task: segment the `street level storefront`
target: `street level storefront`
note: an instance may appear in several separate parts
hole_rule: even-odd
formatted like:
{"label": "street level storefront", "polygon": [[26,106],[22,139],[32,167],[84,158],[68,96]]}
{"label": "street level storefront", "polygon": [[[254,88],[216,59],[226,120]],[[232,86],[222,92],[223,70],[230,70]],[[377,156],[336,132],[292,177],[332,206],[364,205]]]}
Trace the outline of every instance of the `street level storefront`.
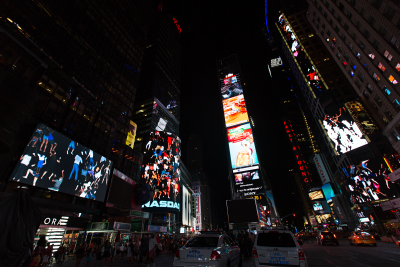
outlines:
{"label": "street level storefront", "polygon": [[121,241],[123,242],[128,241],[131,237],[131,223],[113,222],[97,222],[89,223],[86,229],[85,240],[87,244],[95,243],[99,245],[104,243],[107,239],[108,240],[113,243],[119,231],[121,235]]}

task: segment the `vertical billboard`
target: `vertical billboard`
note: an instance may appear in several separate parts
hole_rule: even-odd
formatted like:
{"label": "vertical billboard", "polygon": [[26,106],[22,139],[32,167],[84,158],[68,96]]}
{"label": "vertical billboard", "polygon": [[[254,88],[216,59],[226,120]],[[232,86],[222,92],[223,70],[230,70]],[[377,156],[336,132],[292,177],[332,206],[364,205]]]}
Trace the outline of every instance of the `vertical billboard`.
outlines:
{"label": "vertical billboard", "polygon": [[241,95],[229,98],[230,99],[224,99],[223,102],[224,115],[225,119],[226,127],[230,127],[236,125],[244,123],[249,122],[249,119],[247,111],[243,94],[241,94]]}
{"label": "vertical billboard", "polygon": [[229,74],[223,79],[223,83],[221,86],[221,94],[223,99],[227,99],[233,97],[243,94],[243,91],[240,80],[238,76],[240,76],[238,74],[234,75],[235,74]]}
{"label": "vertical billboard", "polygon": [[86,147],[43,124],[39,124],[35,130],[9,180],[40,187],[50,190],[73,195],[80,197],[104,202],[111,172],[112,166],[112,162],[103,156]]}
{"label": "vertical billboard", "polygon": [[233,169],[241,167],[249,166],[254,165],[259,163],[255,147],[254,140],[250,123],[246,123],[246,124],[234,127],[227,129],[228,140],[231,160],[231,165]]}
{"label": "vertical billboard", "polygon": [[137,127],[137,125],[132,121],[130,121],[130,123],[127,137],[126,141],[126,145],[132,148],[133,150],[136,135]]}
{"label": "vertical billboard", "polygon": [[325,198],[328,203],[332,202],[332,198],[336,196],[335,195],[333,191],[333,189],[330,183],[328,183],[322,186],[322,190],[324,194]]}
{"label": "vertical billboard", "polygon": [[150,133],[143,144],[144,145],[143,152],[144,150],[143,161],[141,179],[150,185],[154,193],[153,198],[148,202],[142,206],[143,211],[158,212],[179,212],[180,210],[179,196],[180,192],[180,163],[181,149],[180,151],[181,142],[180,138],[174,134],[168,132],[156,131]]}
{"label": "vertical billboard", "polygon": [[397,192],[389,177],[389,171],[386,166],[383,159],[379,158],[374,158],[372,159],[367,159],[362,161],[356,165],[351,165],[345,168],[342,168],[341,172],[345,181],[346,186],[351,195],[350,201],[354,204],[359,204],[367,202],[392,198],[397,196]]}
{"label": "vertical billboard", "polygon": [[330,179],[324,165],[321,157],[320,154],[317,154],[313,156],[313,160],[315,164],[320,177],[323,185],[330,182]]}
{"label": "vertical billboard", "polygon": [[185,186],[182,186],[182,224],[186,226],[192,226],[191,206],[191,194]]}
{"label": "vertical billboard", "polygon": [[235,181],[234,182],[234,189],[236,193],[239,193],[246,197],[257,195],[264,193],[262,180],[260,179],[259,170],[255,169],[250,171],[245,172],[237,173],[234,172]]}

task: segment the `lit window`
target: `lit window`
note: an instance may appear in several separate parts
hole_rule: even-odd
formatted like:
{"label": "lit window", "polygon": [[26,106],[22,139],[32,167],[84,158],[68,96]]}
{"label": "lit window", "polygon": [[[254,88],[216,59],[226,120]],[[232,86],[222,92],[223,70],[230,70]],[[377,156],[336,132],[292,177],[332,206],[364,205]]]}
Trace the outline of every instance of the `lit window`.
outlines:
{"label": "lit window", "polygon": [[343,65],[347,66],[347,62],[345,61],[343,61]]}
{"label": "lit window", "polygon": [[367,86],[368,90],[372,92],[373,90],[372,86],[368,83]]}
{"label": "lit window", "polygon": [[397,71],[400,71],[400,63],[398,63],[395,68],[396,68]]}
{"label": "lit window", "polygon": [[356,65],[353,65],[353,69],[356,69],[357,68]]}
{"label": "lit window", "polygon": [[398,109],[400,110],[400,103],[396,98],[393,102],[394,104],[397,108]]}
{"label": "lit window", "polygon": [[389,81],[393,84],[397,84],[398,82],[391,74],[388,79],[389,79]]}
{"label": "lit window", "polygon": [[384,90],[387,95],[389,96],[391,93],[391,91],[387,88],[384,89]]}
{"label": "lit window", "polygon": [[375,55],[373,54],[369,54],[369,56],[370,58],[375,59]]}
{"label": "lit window", "polygon": [[364,67],[368,70],[370,70],[370,68],[366,62],[364,65]]}
{"label": "lit window", "polygon": [[397,135],[396,131],[393,131],[392,133],[394,137],[398,140],[400,140],[400,138],[398,134]]}
{"label": "lit window", "polygon": [[334,36],[333,41],[334,42],[336,43],[336,38]]}
{"label": "lit window", "polygon": [[315,35],[311,33],[311,34],[308,35],[309,38],[313,37]]}
{"label": "lit window", "polygon": [[378,68],[382,70],[384,73],[386,70],[386,69],[380,61],[378,64]]}
{"label": "lit window", "polygon": [[360,59],[361,59],[361,57],[360,53],[357,53],[357,58]]}
{"label": "lit window", "polygon": [[375,72],[374,74],[373,72],[373,77],[376,81],[380,81],[380,79]]}
{"label": "lit window", "polygon": [[351,71],[349,72],[351,76],[354,76],[354,73],[355,72]]}
{"label": "lit window", "polygon": [[329,42],[329,38],[327,38],[326,41]]}
{"label": "lit window", "polygon": [[387,50],[385,50],[384,55],[389,61],[391,61],[393,57]]}

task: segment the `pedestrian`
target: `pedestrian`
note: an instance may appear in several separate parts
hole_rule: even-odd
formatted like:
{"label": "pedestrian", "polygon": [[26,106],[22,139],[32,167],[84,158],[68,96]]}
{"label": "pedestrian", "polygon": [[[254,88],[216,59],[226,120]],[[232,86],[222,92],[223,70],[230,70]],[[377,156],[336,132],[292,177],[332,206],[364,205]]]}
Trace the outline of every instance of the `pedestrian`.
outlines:
{"label": "pedestrian", "polygon": [[113,265],[115,266],[119,266],[119,262],[120,246],[120,242],[117,240],[116,239],[114,246],[114,258],[112,260],[113,263],[115,258],[116,262],[117,263]]}
{"label": "pedestrian", "polygon": [[53,246],[49,244],[47,248],[45,249],[42,264],[43,267],[47,267],[45,266],[50,263],[51,258],[53,249]]}
{"label": "pedestrian", "polygon": [[155,265],[154,262],[154,254],[157,243],[157,241],[154,235],[155,234],[152,234],[150,239],[149,240],[149,251],[148,256],[149,258],[148,263],[151,264],[153,263],[153,267]]}
{"label": "pedestrian", "polygon": [[58,265],[62,265],[62,264],[64,260],[64,255],[66,250],[65,249],[63,245],[62,245],[58,248],[57,253],[57,263]]}
{"label": "pedestrian", "polygon": [[40,263],[41,258],[40,255],[40,250],[39,246],[37,246],[34,251],[32,257],[31,264],[30,262],[30,267],[38,267]]}
{"label": "pedestrian", "polygon": [[86,267],[90,266],[92,255],[92,250],[93,249],[89,248],[86,255],[87,258],[86,263]]}
{"label": "pedestrian", "polygon": [[102,259],[103,257],[103,267],[107,267],[108,262],[110,261],[111,253],[111,246],[108,240],[106,240],[103,248],[104,251],[103,252]]}
{"label": "pedestrian", "polygon": [[127,247],[127,254],[128,266],[130,262],[131,262],[133,266],[133,250],[134,248],[132,240],[129,240]]}
{"label": "pedestrian", "polygon": [[75,253],[77,258],[76,262],[75,267],[78,267],[85,254],[85,247],[83,242],[80,247],[77,249]]}

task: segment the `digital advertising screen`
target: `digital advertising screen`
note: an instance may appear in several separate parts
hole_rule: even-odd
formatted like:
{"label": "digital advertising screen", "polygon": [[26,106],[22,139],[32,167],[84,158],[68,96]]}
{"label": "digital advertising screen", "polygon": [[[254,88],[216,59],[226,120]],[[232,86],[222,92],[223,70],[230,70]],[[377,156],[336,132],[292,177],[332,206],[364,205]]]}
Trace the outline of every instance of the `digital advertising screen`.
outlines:
{"label": "digital advertising screen", "polygon": [[396,190],[389,177],[390,172],[385,163],[383,158],[375,158],[371,159],[362,160],[358,165],[351,165],[345,168],[342,168],[341,172],[348,190],[352,194],[350,199],[353,204],[358,204],[373,201],[392,198],[397,196]]}
{"label": "digital advertising screen", "polygon": [[308,56],[303,48],[299,39],[298,39],[293,31],[291,25],[282,13],[279,17],[279,29],[283,38],[290,50],[293,56],[295,61],[299,63],[298,65],[306,78],[309,85],[315,97],[318,97],[328,90],[326,86],[323,82],[318,71]]}
{"label": "digital advertising screen", "polygon": [[341,107],[335,104],[331,104],[326,107],[325,108],[326,115],[322,119],[322,125],[325,130],[335,149],[339,156],[350,151],[368,144],[367,140],[349,113],[344,105]]}
{"label": "digital advertising screen", "polygon": [[317,202],[318,203],[313,203],[313,210],[316,211],[322,211],[323,209],[323,207],[321,203]]}
{"label": "digital advertising screen", "polygon": [[323,199],[324,199],[324,198],[323,194],[321,190],[319,190],[317,191],[309,192],[309,194],[310,200]]}
{"label": "digital advertising screen", "polygon": [[243,95],[239,95],[239,96],[232,97],[228,99],[224,99],[223,102],[224,115],[225,119],[226,127],[230,127],[236,125],[244,123],[249,122],[249,119],[245,103],[244,97]]}
{"label": "digital advertising screen", "polygon": [[332,222],[332,218],[331,214],[325,214],[321,215],[316,215],[315,218],[317,219],[318,223],[323,224],[327,224]]}
{"label": "digital advertising screen", "polygon": [[39,124],[35,130],[17,164],[9,180],[25,184],[27,184],[80,197],[104,202],[111,172],[112,166],[112,161],[71,139],[43,124]]}
{"label": "digital advertising screen", "polygon": [[313,201],[312,204],[313,209],[315,213],[316,214],[320,214],[329,213],[330,211],[329,207],[327,205],[324,200],[320,200],[322,201]]}
{"label": "digital advertising screen", "polygon": [[191,205],[191,194],[188,189],[184,186],[182,186],[182,224],[186,226],[192,226]]}
{"label": "digital advertising screen", "polygon": [[335,197],[335,195],[333,191],[332,187],[330,183],[328,183],[322,186],[322,190],[325,196],[326,201],[329,203],[332,201],[332,197]]}
{"label": "digital advertising screen", "polygon": [[180,171],[181,139],[176,135],[168,132],[156,131],[150,133],[144,143],[143,154],[143,161],[141,179],[150,185],[154,193],[153,198],[148,202],[142,206],[143,211],[158,212],[180,212]]}
{"label": "digital advertising screen", "polygon": [[234,127],[227,129],[228,140],[231,160],[232,169],[236,168],[258,164],[259,163],[255,147],[254,140],[250,123],[246,123],[246,124]]}
{"label": "digital advertising screen", "polygon": [[136,135],[137,125],[132,121],[130,121],[129,130],[128,132],[126,141],[126,145],[132,148],[132,149],[134,148],[134,144]]}
{"label": "digital advertising screen", "polygon": [[241,85],[240,78],[239,80],[238,74],[229,74],[225,77],[221,83],[221,94],[223,99],[227,99],[233,97],[243,94],[243,89]]}
{"label": "digital advertising screen", "polygon": [[249,196],[258,195],[264,193],[264,189],[262,181],[260,178],[259,172],[260,171],[256,170],[255,171],[236,173],[234,175],[235,179],[234,184],[234,188],[235,192],[240,193],[241,193],[245,196]]}

